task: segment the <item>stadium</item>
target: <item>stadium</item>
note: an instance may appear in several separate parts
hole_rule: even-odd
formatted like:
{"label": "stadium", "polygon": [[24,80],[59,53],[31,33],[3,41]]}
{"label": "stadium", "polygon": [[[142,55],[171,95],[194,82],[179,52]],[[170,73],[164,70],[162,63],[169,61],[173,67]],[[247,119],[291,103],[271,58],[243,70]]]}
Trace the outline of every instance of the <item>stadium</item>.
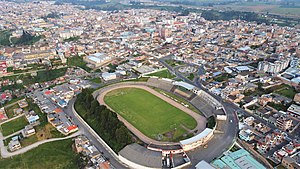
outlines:
{"label": "stadium", "polygon": [[[93,94],[101,105],[105,105],[110,109],[117,113],[118,117],[133,134],[141,140],[143,144],[136,143],[128,145],[118,153],[118,159],[131,168],[179,168],[190,165],[191,161],[186,153],[207,144],[213,137],[218,128],[222,128],[222,124],[226,121],[226,116],[221,104],[205,92],[188,83],[175,81],[168,79],[151,77],[145,82],[141,82],[131,81],[114,84],[101,88]],[[215,122],[213,124],[207,121],[212,118]]]}

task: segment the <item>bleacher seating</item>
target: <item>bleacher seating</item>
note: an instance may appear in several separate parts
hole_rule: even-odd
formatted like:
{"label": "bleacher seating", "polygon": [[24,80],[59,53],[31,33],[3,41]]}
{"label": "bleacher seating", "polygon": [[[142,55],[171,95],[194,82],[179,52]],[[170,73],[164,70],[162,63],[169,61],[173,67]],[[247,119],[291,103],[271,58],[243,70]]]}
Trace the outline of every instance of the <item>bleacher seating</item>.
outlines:
{"label": "bleacher seating", "polygon": [[149,78],[147,82],[148,85],[151,86],[165,90],[170,92],[172,90],[173,86],[172,82],[171,81],[163,80],[165,79],[153,78]]}

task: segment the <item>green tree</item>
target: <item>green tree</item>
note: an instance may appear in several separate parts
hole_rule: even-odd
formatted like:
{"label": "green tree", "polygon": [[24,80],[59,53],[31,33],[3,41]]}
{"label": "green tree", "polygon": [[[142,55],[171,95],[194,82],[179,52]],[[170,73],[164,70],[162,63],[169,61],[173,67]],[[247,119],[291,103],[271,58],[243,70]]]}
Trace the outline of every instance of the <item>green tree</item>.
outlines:
{"label": "green tree", "polygon": [[126,127],[123,124],[121,127],[117,129],[115,133],[116,137],[116,140],[122,145],[120,146],[124,146],[131,142],[131,138]]}
{"label": "green tree", "polygon": [[98,101],[95,99],[91,102],[90,112],[89,110],[90,114],[96,114],[96,111],[99,106],[100,106]]}

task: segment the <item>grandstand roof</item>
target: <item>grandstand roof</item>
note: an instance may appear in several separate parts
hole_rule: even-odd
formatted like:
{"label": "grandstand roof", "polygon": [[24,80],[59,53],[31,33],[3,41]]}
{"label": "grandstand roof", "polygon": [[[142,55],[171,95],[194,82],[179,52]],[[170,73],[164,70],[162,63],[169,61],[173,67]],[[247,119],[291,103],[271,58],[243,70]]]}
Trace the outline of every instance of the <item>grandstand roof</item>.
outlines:
{"label": "grandstand roof", "polygon": [[180,86],[186,88],[187,90],[191,90],[195,88],[196,87],[192,85],[182,81],[178,82],[176,81],[172,83],[175,85]]}
{"label": "grandstand roof", "polygon": [[187,139],[180,141],[180,144],[183,145],[187,145],[195,142],[199,140],[200,140],[208,135],[212,130],[213,129],[207,128],[206,129],[197,135],[188,139]]}
{"label": "grandstand roof", "polygon": [[137,164],[149,167],[156,168],[161,168],[162,165],[161,160],[162,157],[161,152],[152,151],[138,144],[135,143],[133,144],[128,145],[119,152],[119,155]]}

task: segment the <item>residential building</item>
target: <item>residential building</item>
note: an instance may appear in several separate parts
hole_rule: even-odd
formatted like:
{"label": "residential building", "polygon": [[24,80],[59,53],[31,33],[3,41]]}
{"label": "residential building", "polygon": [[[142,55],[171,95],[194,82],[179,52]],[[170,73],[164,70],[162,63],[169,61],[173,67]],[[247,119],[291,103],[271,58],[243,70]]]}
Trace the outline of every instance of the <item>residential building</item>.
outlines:
{"label": "residential building", "polygon": [[13,139],[9,142],[8,147],[8,149],[12,152],[17,150],[21,148],[22,148],[22,147],[18,139]]}
{"label": "residential building", "polygon": [[258,66],[258,70],[264,72],[274,74],[274,73],[278,73],[285,69],[289,66],[289,63],[290,59],[286,59],[282,60],[277,60],[272,62],[270,61],[263,61],[259,62]]}
{"label": "residential building", "polygon": [[24,137],[29,137],[35,134],[36,132],[33,126],[32,125],[28,125],[26,127],[25,125],[24,131],[23,129],[22,133]]}
{"label": "residential building", "polygon": [[292,126],[292,119],[291,119],[285,115],[281,115],[280,117],[276,119],[276,127],[277,127],[282,130],[285,131],[291,128]]}

